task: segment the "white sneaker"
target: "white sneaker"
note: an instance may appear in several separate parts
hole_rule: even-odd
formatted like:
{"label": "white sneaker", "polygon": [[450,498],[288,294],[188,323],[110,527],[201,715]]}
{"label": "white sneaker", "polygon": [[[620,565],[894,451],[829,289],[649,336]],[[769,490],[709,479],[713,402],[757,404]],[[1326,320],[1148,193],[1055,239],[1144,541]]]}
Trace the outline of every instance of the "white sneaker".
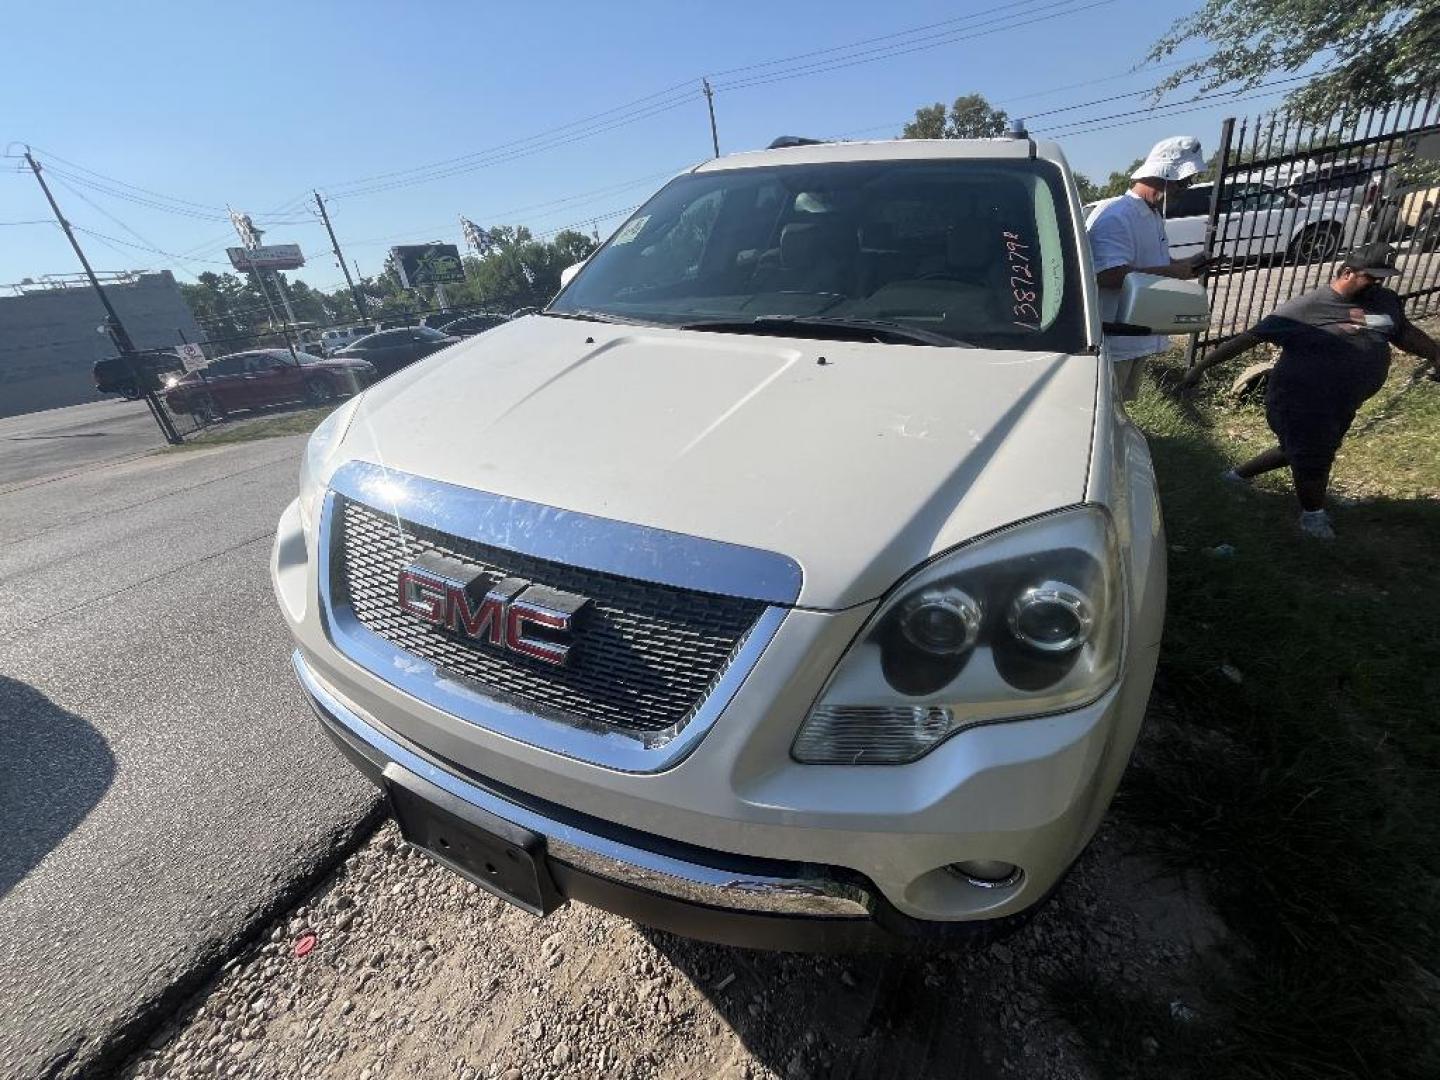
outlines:
{"label": "white sneaker", "polygon": [[1241,476],[1236,470],[1232,468],[1222,473],[1220,479],[1225,482],[1235,486],[1252,487],[1252,479]]}
{"label": "white sneaker", "polygon": [[1306,536],[1314,539],[1327,540],[1334,540],[1336,536],[1328,514],[1324,509],[1316,511],[1302,511],[1299,520],[1301,532]]}

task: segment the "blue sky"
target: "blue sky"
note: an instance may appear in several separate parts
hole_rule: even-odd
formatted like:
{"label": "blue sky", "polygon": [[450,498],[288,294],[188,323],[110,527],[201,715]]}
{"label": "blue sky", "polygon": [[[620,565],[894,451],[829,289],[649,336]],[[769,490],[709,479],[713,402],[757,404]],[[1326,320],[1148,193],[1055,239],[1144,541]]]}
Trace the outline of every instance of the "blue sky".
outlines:
{"label": "blue sky", "polygon": [[[227,204],[251,213],[272,242],[299,242],[311,263],[296,275],[321,288],[343,281],[307,197],[314,186],[331,195],[332,219],[348,257],[373,274],[391,243],[460,239],[457,214],[485,224],[523,223],[540,232],[597,219],[602,236],[671,172],[710,155],[710,130],[698,79],[713,76],[722,153],[760,147],[777,135],[893,137],[918,106],[977,90],[1039,131],[1091,121],[1056,133],[1075,167],[1100,179],[1162,137],[1181,132],[1199,135],[1209,153],[1224,115],[1259,111],[1278,96],[1205,106],[1176,118],[1142,116],[1147,99],[1135,97],[1044,116],[1036,114],[1150,87],[1164,72],[1130,72],[1174,19],[1198,7],[1199,0],[1141,4],[1128,0],[905,0],[884,5],[837,0],[584,3],[556,0],[548,4],[309,2],[79,4],[58,2],[5,5],[6,61],[0,68],[0,144],[32,144],[55,167],[56,195],[73,224],[107,237],[81,236],[97,269],[173,268],[183,282],[204,270],[223,270]],[[80,269],[57,228],[28,222],[49,216],[34,180],[7,158],[0,176],[0,283]],[[1093,119],[1131,111],[1138,123]],[[819,52],[853,44],[876,53]]]}

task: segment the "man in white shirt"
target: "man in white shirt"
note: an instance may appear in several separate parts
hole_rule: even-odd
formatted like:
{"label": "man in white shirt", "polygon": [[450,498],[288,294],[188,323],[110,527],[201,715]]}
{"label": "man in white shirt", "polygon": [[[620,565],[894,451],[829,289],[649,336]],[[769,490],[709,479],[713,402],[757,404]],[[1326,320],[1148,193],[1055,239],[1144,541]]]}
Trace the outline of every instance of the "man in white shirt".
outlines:
{"label": "man in white shirt", "polygon": [[[1166,196],[1184,190],[1205,167],[1199,140],[1192,136],[1174,136],[1156,144],[1140,167],[1133,173],[1131,190],[1093,215],[1087,226],[1100,295],[1102,320],[1114,321],[1124,277],[1133,272],[1185,279],[1193,278],[1204,257],[1173,261],[1165,229]],[[1147,336],[1113,336],[1108,339],[1116,385],[1124,402],[1137,397],[1144,358],[1167,350],[1170,340],[1164,335]]]}

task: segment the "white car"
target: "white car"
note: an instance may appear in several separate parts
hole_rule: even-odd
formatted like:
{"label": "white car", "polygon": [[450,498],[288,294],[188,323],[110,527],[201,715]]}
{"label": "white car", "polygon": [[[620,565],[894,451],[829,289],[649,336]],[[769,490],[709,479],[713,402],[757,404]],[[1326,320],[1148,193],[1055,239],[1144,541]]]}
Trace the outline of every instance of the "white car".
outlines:
{"label": "white car", "polygon": [[[1020,139],[808,145],[713,159],[670,181],[595,253],[546,310],[514,320],[400,371],[341,407],[314,433],[303,458],[299,497],[282,514],[272,558],[275,592],[296,642],[294,668],[327,733],[384,790],[409,842],[489,891],[540,916],[573,898],[704,939],[788,950],[1011,927],[1054,889],[1102,819],[1137,737],[1157,662],[1165,595],[1165,544],[1148,446],[1118,404],[1074,179],[1057,145]],[[1115,317],[1130,332],[1184,332],[1208,319],[1199,285],[1132,274]]]}
{"label": "white car", "polygon": [[[1319,193],[1308,197],[1254,183],[1241,182],[1229,187],[1219,213],[1213,256],[1231,262],[1279,256],[1301,263],[1323,262],[1333,258],[1344,247],[1349,247],[1361,225],[1361,207],[1340,193]],[[1203,252],[1214,184],[1197,183],[1172,198],[1166,208],[1166,227],[1172,258],[1183,259]],[[1115,200],[1106,199],[1085,206],[1086,221]]]}
{"label": "white car", "polygon": [[354,326],[325,329],[319,335],[319,347],[323,350],[323,354],[328,356],[353,344],[360,339],[376,332],[377,328],[372,326]]}

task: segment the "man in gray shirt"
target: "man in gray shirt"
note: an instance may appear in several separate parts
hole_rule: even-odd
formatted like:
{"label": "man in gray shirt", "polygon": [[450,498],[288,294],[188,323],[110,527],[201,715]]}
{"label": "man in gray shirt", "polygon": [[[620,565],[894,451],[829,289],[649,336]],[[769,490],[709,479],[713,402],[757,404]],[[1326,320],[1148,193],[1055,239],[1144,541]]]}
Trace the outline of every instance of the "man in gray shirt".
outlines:
{"label": "man in gray shirt", "polygon": [[1267,421],[1280,444],[1224,474],[1230,482],[1247,483],[1259,474],[1289,465],[1301,508],[1300,527],[1307,536],[1333,540],[1333,526],[1324,507],[1331,465],[1360,405],[1382,388],[1389,371],[1391,343],[1426,360],[1415,375],[1440,362],[1440,346],[1407,320],[1400,297],[1379,283],[1395,275],[1395,250],[1381,241],[1356,248],[1345,258],[1330,283],[1291,299],[1250,329],[1215,347],[1187,373],[1180,385],[1183,391],[1195,386],[1205,370],[1235,357],[1264,341],[1281,347],[1280,358],[1269,377],[1266,394]]}

